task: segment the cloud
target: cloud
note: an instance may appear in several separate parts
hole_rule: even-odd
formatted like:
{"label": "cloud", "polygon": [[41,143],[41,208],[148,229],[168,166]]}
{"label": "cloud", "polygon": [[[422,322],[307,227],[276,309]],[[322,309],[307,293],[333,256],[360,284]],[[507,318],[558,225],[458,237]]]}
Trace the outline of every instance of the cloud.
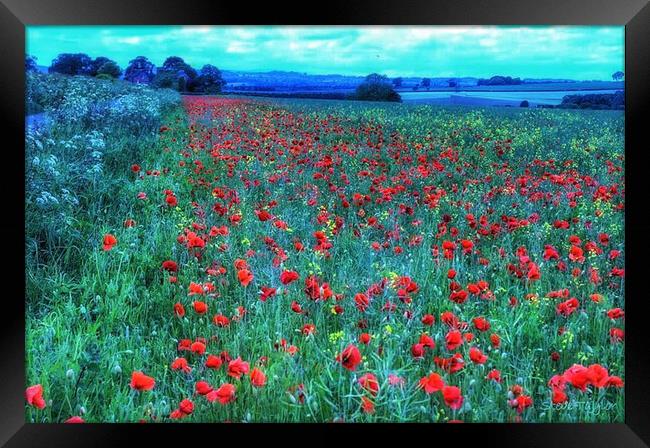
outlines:
{"label": "cloud", "polygon": [[599,70],[603,79],[608,78],[612,72],[623,68],[623,27],[545,26],[248,26],[120,26],[101,27],[57,26],[50,27],[31,26],[27,30],[29,51],[45,63],[61,52],[85,52],[94,57],[101,55],[113,58],[123,65],[138,55],[145,55],[158,65],[169,55],[179,55],[193,65],[214,64],[226,70],[290,70],[319,73],[365,74],[375,71],[406,76],[487,76],[498,73],[526,77],[569,77],[580,79],[586,75],[585,62],[589,63],[589,77]]}

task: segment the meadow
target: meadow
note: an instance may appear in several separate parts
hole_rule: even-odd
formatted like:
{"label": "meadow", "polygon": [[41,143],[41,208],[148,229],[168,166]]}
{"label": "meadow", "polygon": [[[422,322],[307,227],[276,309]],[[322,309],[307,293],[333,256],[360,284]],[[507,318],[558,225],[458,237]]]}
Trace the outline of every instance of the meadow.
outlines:
{"label": "meadow", "polygon": [[624,198],[624,116],[622,111],[449,107],[345,101],[187,96],[116,81],[38,74],[28,79],[28,110],[48,113],[48,125],[26,130],[26,421],[39,422],[624,422]]}

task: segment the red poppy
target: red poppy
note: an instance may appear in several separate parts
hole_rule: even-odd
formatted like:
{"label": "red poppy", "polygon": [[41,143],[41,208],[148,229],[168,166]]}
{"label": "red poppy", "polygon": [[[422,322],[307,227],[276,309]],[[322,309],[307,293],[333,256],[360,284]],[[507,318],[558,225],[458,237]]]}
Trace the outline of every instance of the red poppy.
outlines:
{"label": "red poppy", "polygon": [[250,373],[250,380],[254,387],[261,387],[265,385],[266,383],[266,376],[260,369],[256,368],[254,368]]}
{"label": "red poppy", "polygon": [[350,344],[336,357],[336,361],[342,364],[343,367],[353,372],[361,362],[361,355],[357,347],[351,344]]}
{"label": "red poppy", "polygon": [[103,238],[103,250],[105,251],[109,251],[117,244],[117,240],[115,236],[111,234],[105,234]]}
{"label": "red poppy", "polygon": [[445,337],[446,342],[446,346],[448,350],[454,350],[458,347],[463,344],[463,338],[461,332],[456,330],[450,330]]}
{"label": "red poppy", "polygon": [[220,327],[225,327],[229,325],[230,323],[230,319],[222,314],[218,314],[213,317],[213,320],[216,325]]}
{"label": "red poppy", "polygon": [[446,405],[455,410],[459,409],[462,405],[463,401],[463,397],[461,391],[461,389],[455,386],[444,386],[442,390],[443,398]]}
{"label": "red poppy", "polygon": [[223,363],[222,359],[220,357],[213,355],[208,355],[205,364],[206,368],[219,369]]}
{"label": "red poppy", "polygon": [[175,314],[179,317],[183,317],[185,314],[185,310],[182,304],[181,303],[178,303],[174,304],[174,310]]}
{"label": "red poppy", "polygon": [[43,398],[43,389],[42,385],[38,384],[37,385],[31,386],[26,389],[25,394],[26,399],[29,404],[39,409],[42,409],[46,407],[46,404]]}
{"label": "red poppy", "polygon": [[188,363],[186,359],[181,357],[182,358],[177,358],[172,362],[171,366],[172,370],[181,370],[185,372],[186,373],[190,373],[192,369],[191,368],[188,364]]}
{"label": "red poppy", "polygon": [[203,355],[204,354],[206,350],[206,344],[200,341],[196,341],[191,344],[190,349],[191,352],[199,355]]}
{"label": "red poppy", "polygon": [[469,356],[472,361],[473,362],[477,364],[484,364],[487,360],[487,356],[482,353],[481,350],[475,347],[471,347],[469,352]]}
{"label": "red poppy", "polygon": [[240,357],[239,357],[229,362],[227,370],[227,374],[232,377],[238,379],[244,374],[248,373],[249,369],[249,363],[242,361]]}
{"label": "red poppy", "polygon": [[155,385],[155,379],[144,374],[140,371],[133,371],[132,374],[130,386],[131,388],[139,391],[148,390],[152,390]]}
{"label": "red poppy", "polygon": [[247,287],[250,283],[254,277],[252,273],[248,270],[244,269],[237,272],[238,279],[242,286]]}
{"label": "red poppy", "polygon": [[442,379],[438,373],[432,373],[427,376],[420,379],[419,383],[419,387],[423,389],[428,395],[438,391],[442,390],[445,385]]}
{"label": "red poppy", "polygon": [[361,408],[363,412],[369,414],[373,414],[375,411],[375,405],[368,397],[364,396],[361,399]]}
{"label": "red poppy", "polygon": [[183,414],[188,415],[192,413],[194,409],[194,405],[192,401],[188,399],[183,399],[185,400],[182,400],[179,406],[179,409]]}
{"label": "red poppy", "polygon": [[194,309],[196,313],[200,314],[204,314],[207,312],[208,308],[207,304],[205,302],[199,301],[194,301],[193,304]]}
{"label": "red poppy", "polygon": [[378,393],[379,389],[379,383],[376,376],[371,373],[367,373],[359,377],[358,382],[363,389],[367,391],[374,396]]}
{"label": "red poppy", "polygon": [[231,402],[235,400],[235,393],[236,391],[235,386],[227,382],[217,389],[210,392],[205,397],[211,402],[217,401],[223,405]]}
{"label": "red poppy", "polygon": [[177,263],[171,260],[167,260],[162,263],[162,269],[166,270],[170,272],[177,272],[178,268],[178,267]]}
{"label": "red poppy", "polygon": [[293,271],[288,271],[286,270],[282,272],[280,276],[280,280],[283,285],[287,285],[299,279],[299,275],[297,272]]}
{"label": "red poppy", "polygon": [[191,282],[189,286],[189,291],[188,295],[191,296],[197,294],[201,295],[205,294],[205,292],[204,288],[201,284],[193,282]]}
{"label": "red poppy", "polygon": [[78,416],[72,416],[63,423],[76,424],[85,423],[84,419],[82,417]]}
{"label": "red poppy", "polygon": [[431,326],[435,323],[435,317],[431,314],[425,314],[422,318],[422,322],[424,325]]}

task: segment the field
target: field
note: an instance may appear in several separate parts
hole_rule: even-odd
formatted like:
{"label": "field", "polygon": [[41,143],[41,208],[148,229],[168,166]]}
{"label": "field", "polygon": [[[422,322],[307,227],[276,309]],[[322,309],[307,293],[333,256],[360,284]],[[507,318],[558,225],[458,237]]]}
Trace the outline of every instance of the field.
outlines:
{"label": "field", "polygon": [[624,420],[624,119],[623,112],[451,107],[316,100],[191,97],[104,81],[75,78],[50,80],[34,78],[27,96],[48,113],[50,126],[26,132],[26,315],[27,421],[148,422],[620,422]]}

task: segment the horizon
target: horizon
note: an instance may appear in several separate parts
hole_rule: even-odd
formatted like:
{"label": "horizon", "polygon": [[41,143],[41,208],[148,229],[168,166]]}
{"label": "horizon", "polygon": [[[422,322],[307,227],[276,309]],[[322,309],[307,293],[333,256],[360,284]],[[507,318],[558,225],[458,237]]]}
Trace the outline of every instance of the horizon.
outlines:
{"label": "horizon", "polygon": [[[104,56],[114,60],[124,69],[135,56],[145,56],[159,68],[168,56],[179,56],[197,70],[209,63],[223,71],[259,73],[278,71],[317,76],[363,76],[377,72],[392,78],[489,78],[496,75],[534,79],[609,80],[615,71],[624,71],[624,26],[471,26],[398,26],[323,26],[315,27],[279,26],[28,26],[26,30],[26,53],[37,58],[37,64],[46,67],[60,53],[84,53],[93,58]],[[576,60],[576,53],[585,56]]]}

